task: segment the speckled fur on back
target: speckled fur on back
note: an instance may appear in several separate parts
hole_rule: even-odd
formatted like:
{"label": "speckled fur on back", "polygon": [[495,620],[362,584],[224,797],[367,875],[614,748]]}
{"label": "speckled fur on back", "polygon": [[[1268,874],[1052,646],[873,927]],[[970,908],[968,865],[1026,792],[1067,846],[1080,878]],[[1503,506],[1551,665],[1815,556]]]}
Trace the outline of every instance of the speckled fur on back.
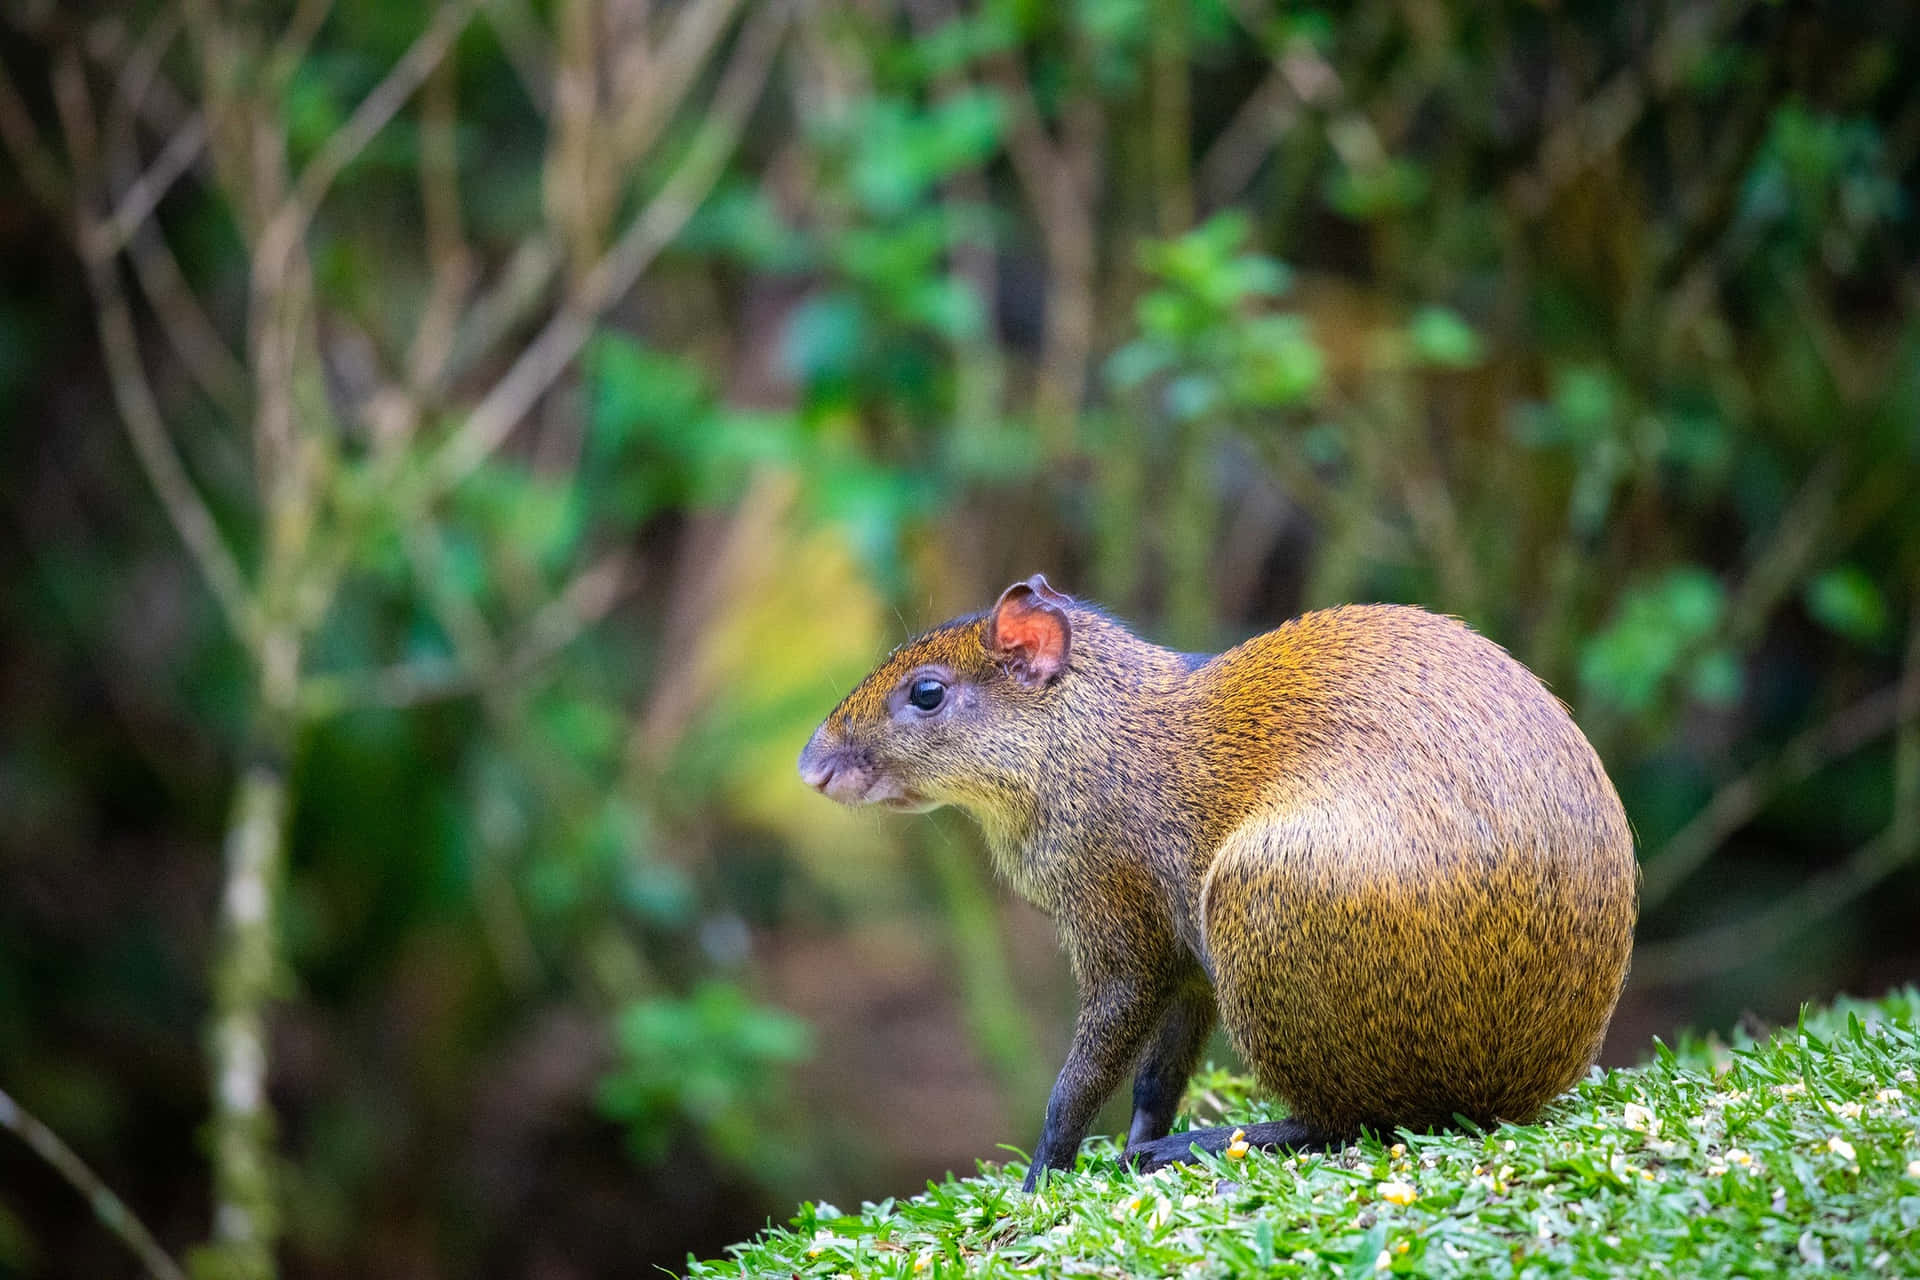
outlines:
{"label": "speckled fur on back", "polygon": [[[994,614],[958,619],[899,649],[825,720],[806,756],[906,805],[959,804],[983,823],[998,868],[1019,892],[1054,915],[1084,996],[1081,1018],[1035,1163],[1067,1164],[1093,1110],[1130,1064],[1140,1063],[1135,1134],[1161,1135],[1216,1009],[1256,1076],[1320,1134],[1530,1117],[1592,1064],[1626,974],[1636,907],[1637,870],[1624,811],[1595,754],[1558,700],[1503,650],[1456,621],[1403,606],[1351,606],[1311,613],[1211,659],[1147,644],[1101,612],[1050,593],[1072,634],[1065,669],[1041,685],[1013,680],[994,649]],[[951,676],[953,695],[936,723],[902,723],[898,698],[919,671]]]}

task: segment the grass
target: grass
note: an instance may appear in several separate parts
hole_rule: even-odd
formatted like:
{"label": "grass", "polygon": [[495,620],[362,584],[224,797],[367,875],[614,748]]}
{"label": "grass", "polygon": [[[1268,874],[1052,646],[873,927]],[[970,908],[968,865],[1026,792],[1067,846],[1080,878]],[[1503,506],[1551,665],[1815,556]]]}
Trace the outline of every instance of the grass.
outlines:
{"label": "grass", "polygon": [[[1225,1157],[1137,1178],[1119,1168],[1111,1142],[1089,1141],[1074,1175],[1055,1177],[1039,1195],[1021,1195],[1024,1162],[983,1166],[978,1176],[931,1183],[921,1196],[867,1204],[854,1214],[813,1202],[722,1260],[688,1263],[687,1275],[930,1279],[949,1276],[1595,1276],[1920,1275],[1920,991],[1909,989],[1873,1003],[1847,1002],[1813,1013],[1761,1043],[1688,1041],[1675,1050],[1656,1042],[1651,1062],[1635,1068],[1594,1073],[1531,1125],[1507,1125],[1489,1133],[1399,1134],[1331,1155]],[[1194,1126],[1273,1117],[1243,1079],[1211,1068],[1195,1079],[1186,1107]]]}

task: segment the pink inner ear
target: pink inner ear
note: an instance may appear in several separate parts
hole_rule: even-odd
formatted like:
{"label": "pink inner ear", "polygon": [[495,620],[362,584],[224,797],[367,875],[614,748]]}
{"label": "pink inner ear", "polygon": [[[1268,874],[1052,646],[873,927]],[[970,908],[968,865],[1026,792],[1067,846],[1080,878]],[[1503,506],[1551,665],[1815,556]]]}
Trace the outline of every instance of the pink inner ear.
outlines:
{"label": "pink inner ear", "polygon": [[1068,622],[1056,609],[1038,603],[1031,593],[1022,593],[1003,600],[994,615],[994,643],[997,650],[1021,660],[1040,678],[1049,678],[1064,665],[1069,639]]}

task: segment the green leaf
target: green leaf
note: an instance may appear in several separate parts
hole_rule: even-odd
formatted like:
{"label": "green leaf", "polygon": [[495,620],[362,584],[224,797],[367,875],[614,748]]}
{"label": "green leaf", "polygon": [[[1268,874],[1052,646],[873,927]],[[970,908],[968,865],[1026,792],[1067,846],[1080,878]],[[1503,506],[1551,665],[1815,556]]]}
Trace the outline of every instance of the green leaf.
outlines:
{"label": "green leaf", "polygon": [[1320,385],[1324,374],[1324,360],[1318,345],[1311,339],[1305,319],[1295,314],[1260,315],[1239,326],[1242,348],[1235,380],[1235,393],[1245,403],[1266,408],[1298,404],[1310,398]]}
{"label": "green leaf", "polygon": [[1169,383],[1164,394],[1167,411],[1178,421],[1193,421],[1206,417],[1219,406],[1223,398],[1222,388],[1215,378],[1199,373],[1189,373],[1176,378]]}
{"label": "green leaf", "polygon": [[745,1160],[752,1154],[756,1127],[770,1115],[774,1091],[786,1068],[811,1052],[811,1036],[805,1024],[785,1013],[752,1003],[739,986],[710,980],[688,997],[653,996],[632,1002],[616,1015],[613,1034],[621,1056],[620,1065],[601,1080],[596,1096],[602,1112],[627,1125],[629,1145],[642,1160],[660,1157],[676,1121],[689,1121],[702,1128],[710,1144],[730,1159]]}
{"label": "green leaf", "polygon": [[1615,379],[1605,367],[1588,365],[1560,370],[1554,379],[1553,394],[1554,409],[1571,436],[1577,439],[1590,439],[1608,430],[1616,419],[1619,394]]}
{"label": "green leaf", "polygon": [[946,463],[956,475],[997,483],[1017,481],[1033,474],[1039,465],[1043,456],[1039,436],[1031,430],[1018,426],[997,424],[952,432],[947,438]]}
{"label": "green leaf", "polygon": [[1716,707],[1728,707],[1737,703],[1744,689],[1744,674],[1737,658],[1730,650],[1716,649],[1701,656],[1696,662],[1689,677],[1688,684],[1691,695],[1700,701]]}
{"label": "green leaf", "polygon": [[1484,358],[1480,338],[1454,310],[1438,306],[1425,306],[1416,312],[1408,327],[1408,337],[1416,358],[1426,364],[1446,368],[1461,369],[1475,366]]}
{"label": "green leaf", "polygon": [[1108,385],[1117,391],[1124,393],[1136,390],[1149,379],[1166,369],[1174,360],[1175,352],[1164,343],[1147,338],[1140,338],[1126,344],[1112,354],[1105,363],[1103,373]]}
{"label": "green leaf", "polygon": [[867,317],[859,300],[848,292],[838,291],[812,296],[793,310],[781,346],[781,364],[786,371],[803,382],[849,377],[854,372],[867,344]]}
{"label": "green leaf", "polygon": [[697,433],[710,405],[710,393],[702,370],[686,359],[653,350],[623,335],[603,332],[589,347],[586,362],[591,398],[589,416],[589,456],[599,463],[611,462],[644,438],[662,436],[685,438]]}
{"label": "green leaf", "polygon": [[1890,620],[1889,609],[1884,595],[1872,578],[1856,565],[1845,565],[1825,572],[1807,585],[1804,595],[1807,611],[1822,625],[1839,635],[1864,644],[1878,643],[1887,635]]}
{"label": "green leaf", "polygon": [[806,238],[784,222],[777,208],[762,187],[739,184],[717,191],[703,202],[674,242],[681,252],[706,253],[729,258],[766,272],[789,273],[805,269],[812,255]]}
{"label": "green leaf", "polygon": [[[1632,588],[1624,596],[1611,623],[1587,642],[1581,654],[1579,675],[1582,686],[1596,697],[1632,712],[1650,709],[1678,662],[1717,627],[1724,608],[1724,591],[1717,579],[1700,567],[1684,566],[1670,570],[1656,582]],[[1696,694],[1709,699],[1732,692],[1737,697],[1738,668],[1730,656],[1706,661],[1694,672]]]}
{"label": "green leaf", "polygon": [[979,337],[985,330],[985,316],[980,300],[967,280],[952,276],[942,276],[925,282],[913,291],[908,309],[912,317],[940,336],[950,341],[965,341]]}
{"label": "green leaf", "polygon": [[1412,210],[1425,200],[1429,184],[1425,172],[1412,161],[1397,157],[1363,169],[1343,169],[1332,177],[1327,188],[1328,202],[1342,215],[1357,221],[1366,221]]}

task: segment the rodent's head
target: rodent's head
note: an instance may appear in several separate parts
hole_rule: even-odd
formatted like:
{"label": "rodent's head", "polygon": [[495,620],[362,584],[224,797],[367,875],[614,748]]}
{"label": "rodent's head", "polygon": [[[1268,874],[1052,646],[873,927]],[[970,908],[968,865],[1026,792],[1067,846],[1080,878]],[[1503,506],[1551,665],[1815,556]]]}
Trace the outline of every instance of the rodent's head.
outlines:
{"label": "rodent's head", "polygon": [[801,779],[827,796],[849,805],[877,804],[916,813],[954,802],[987,809],[1005,802],[1032,776],[1041,752],[1041,726],[1067,670],[1074,639],[1068,599],[1037,574],[1006,589],[991,612],[952,620],[898,648],[840,703],[815,732],[798,760]]}

